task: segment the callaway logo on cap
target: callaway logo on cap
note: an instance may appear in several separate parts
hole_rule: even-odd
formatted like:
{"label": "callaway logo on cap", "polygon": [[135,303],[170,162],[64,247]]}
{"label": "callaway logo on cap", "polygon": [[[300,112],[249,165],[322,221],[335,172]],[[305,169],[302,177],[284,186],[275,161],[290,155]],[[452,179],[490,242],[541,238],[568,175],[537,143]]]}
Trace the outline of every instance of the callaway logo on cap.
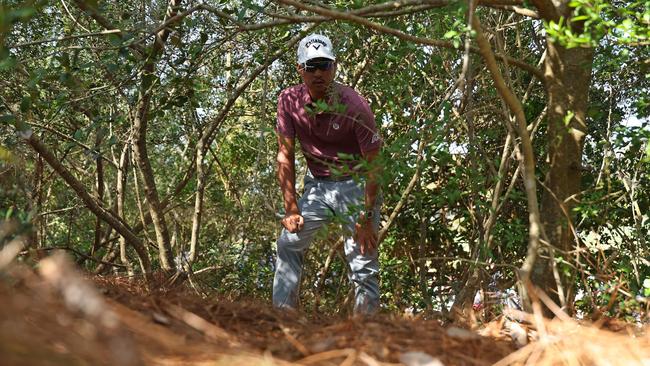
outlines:
{"label": "callaway logo on cap", "polygon": [[336,60],[333,51],[331,42],[329,38],[323,35],[316,34],[312,34],[302,39],[298,47],[297,54],[299,64],[305,64],[308,60],[316,58],[325,58],[333,60]]}

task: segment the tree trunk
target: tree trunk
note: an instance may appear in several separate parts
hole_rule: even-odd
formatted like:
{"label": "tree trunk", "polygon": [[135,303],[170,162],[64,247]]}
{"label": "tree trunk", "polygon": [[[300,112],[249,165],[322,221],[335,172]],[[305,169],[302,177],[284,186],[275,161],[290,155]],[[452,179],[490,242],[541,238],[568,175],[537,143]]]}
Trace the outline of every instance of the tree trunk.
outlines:
{"label": "tree trunk", "polygon": [[32,195],[32,200],[35,201],[35,212],[38,213],[35,217],[33,223],[34,227],[33,234],[33,239],[32,248],[40,248],[45,246],[44,239],[45,226],[46,217],[39,215],[42,213],[43,201],[44,177],[44,167],[42,155],[37,154],[36,164],[34,189]]}
{"label": "tree trunk", "polygon": [[[153,170],[148,156],[146,139],[150,105],[155,77],[155,64],[164,47],[166,41],[170,33],[170,29],[166,28],[157,33],[151,52],[148,56],[143,68],[138,99],[135,112],[134,125],[136,140],[134,151],[135,157],[143,178],[144,188],[149,210],[155,229],[161,267],[166,270],[170,270],[174,267],[168,231],[156,186]],[[164,21],[176,15],[180,0],[172,0],[169,4]]]}
{"label": "tree trunk", "polygon": [[74,177],[61,163],[59,159],[47,149],[39,139],[34,135],[30,131],[30,135],[25,140],[60,176],[85,204],[87,208],[116,230],[119,234],[124,236],[129,244],[134,248],[140,259],[142,265],[142,269],[147,279],[151,271],[151,265],[147,255],[146,249],[141,241],[133,233],[120,216],[116,217],[113,213],[106,209],[93,197],[86,191],[81,182]]}
{"label": "tree trunk", "polygon": [[135,159],[142,175],[144,187],[144,191],[147,201],[150,215],[154,226],[159,253],[160,262],[163,269],[168,270],[172,269],[173,262],[168,231],[155,182],[154,174],[147,151],[146,142],[146,137],[149,102],[150,96],[144,96],[141,105],[138,109],[138,115],[135,120],[134,127],[136,131],[137,140],[134,146],[134,151]]}
{"label": "tree trunk", "polygon": [[[498,67],[490,45],[484,35],[478,18],[474,15],[472,23],[473,28],[476,32],[476,39],[482,56],[491,75],[500,96],[509,109],[515,119],[515,125],[517,133],[521,140],[521,148],[520,164],[525,190],[529,215],[529,239],[526,257],[519,271],[519,276],[522,283],[526,285],[529,281],[540,250],[543,226],[540,216],[540,209],[537,196],[537,180],[535,170],[535,157],[530,135],[528,131],[526,117],[521,102],[506,84],[501,72]],[[522,292],[521,296],[525,307],[530,303],[527,292]]]}
{"label": "tree trunk", "polygon": [[[116,209],[118,217],[125,217],[125,213],[124,206],[126,194],[126,187],[129,165],[129,157],[130,143],[126,143],[121,154],[119,164],[116,181]],[[133,277],[133,268],[128,258],[127,253],[126,238],[120,234],[119,240],[120,256],[121,263],[126,266],[128,275]]]}
{"label": "tree trunk", "polygon": [[197,185],[195,196],[195,207],[193,215],[190,245],[190,252],[187,261],[184,265],[191,267],[192,263],[196,260],[197,248],[199,240],[201,222],[203,211],[203,200],[205,188],[205,177],[204,160],[207,148],[206,148],[204,139],[199,139],[197,146],[196,163]]}
{"label": "tree trunk", "polygon": [[[542,215],[545,232],[551,245],[561,251],[568,252],[572,250],[575,243],[572,228],[572,209],[579,200],[578,195],[581,189],[581,165],[583,142],[587,131],[585,116],[588,105],[588,97],[593,59],[593,50],[589,48],[577,48],[567,49],[548,40],[548,54],[545,64],[545,73],[548,96],[548,155],[549,169],[545,179],[545,188],[542,198]],[[569,287],[568,278],[555,268],[551,249],[545,247],[545,255],[535,263],[531,277],[533,283],[559,304],[565,305],[570,311],[575,291]],[[562,255],[564,260],[570,261],[567,255]]]}
{"label": "tree trunk", "polygon": [[[478,172],[477,163],[478,159],[477,154],[477,143],[475,135],[473,110],[474,106],[473,99],[473,84],[474,65],[471,64],[471,60],[468,49],[470,45],[470,38],[466,37],[466,52],[463,63],[463,73],[466,80],[462,80],[462,91],[464,94],[459,113],[465,116],[465,121],[467,126],[469,145],[469,154],[471,167],[474,172]],[[471,327],[472,309],[475,295],[481,286],[481,269],[476,265],[471,265],[467,267],[466,278],[464,285],[455,298],[451,308],[451,317],[456,323]],[[475,179],[471,183],[471,199],[469,210],[477,212],[471,216],[477,217],[477,222],[482,223],[482,216],[476,203],[479,199],[477,183]],[[482,234],[485,229],[479,227],[478,232],[478,242],[472,249],[471,259],[474,261],[483,261],[482,255],[485,242],[482,238]],[[473,11],[471,5],[469,16],[473,16]],[[471,26],[471,19],[468,24]]]}
{"label": "tree trunk", "polygon": [[[101,203],[103,203],[104,197],[104,173],[103,160],[99,154],[102,137],[98,128],[94,148],[98,155],[96,159],[96,181],[95,192],[97,200]],[[100,217],[96,217],[95,229],[94,238],[94,242],[89,255],[94,256],[96,251],[99,249],[101,242],[102,234],[101,229],[101,225],[102,221]]]}

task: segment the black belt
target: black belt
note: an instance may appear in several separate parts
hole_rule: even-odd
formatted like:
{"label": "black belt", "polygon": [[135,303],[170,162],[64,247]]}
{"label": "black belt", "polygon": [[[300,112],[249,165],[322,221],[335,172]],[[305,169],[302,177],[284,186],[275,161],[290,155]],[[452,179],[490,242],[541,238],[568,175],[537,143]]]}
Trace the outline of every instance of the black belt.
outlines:
{"label": "black belt", "polygon": [[326,181],[330,181],[335,182],[345,181],[353,179],[353,177],[349,175],[343,176],[334,176],[331,175],[327,176],[314,176],[314,179]]}

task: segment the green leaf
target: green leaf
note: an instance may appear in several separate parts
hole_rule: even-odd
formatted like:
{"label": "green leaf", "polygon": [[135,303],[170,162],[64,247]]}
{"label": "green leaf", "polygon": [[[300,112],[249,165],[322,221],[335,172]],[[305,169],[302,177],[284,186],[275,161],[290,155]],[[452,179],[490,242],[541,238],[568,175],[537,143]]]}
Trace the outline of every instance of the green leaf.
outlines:
{"label": "green leaf", "polygon": [[36,9],[31,7],[24,7],[26,8],[22,8],[14,10],[9,13],[9,17],[10,19],[19,20],[26,20],[33,16],[36,12]]}
{"label": "green leaf", "polygon": [[70,66],[70,58],[68,54],[69,53],[62,53],[58,59],[59,61],[64,68],[69,68]]}
{"label": "green leaf", "polygon": [[564,118],[564,125],[567,126],[570,124],[571,120],[575,115],[575,113],[571,111],[568,111]]}
{"label": "green leaf", "polygon": [[[7,71],[12,69],[16,66],[17,62],[16,58],[12,56],[2,57],[4,56],[0,55],[0,71]],[[0,50],[0,54],[2,53]]]}
{"label": "green leaf", "polygon": [[144,75],[142,79],[142,85],[144,89],[149,89],[154,83],[157,79],[156,75],[149,73],[148,73]]}
{"label": "green leaf", "polygon": [[21,120],[16,120],[15,125],[16,129],[20,132],[21,137],[25,138],[29,138],[31,135],[31,129],[29,125],[23,121]]}
{"label": "green leaf", "polygon": [[580,21],[590,19],[590,17],[586,15],[579,15],[581,16],[577,16],[572,19],[574,21]]}
{"label": "green leaf", "polygon": [[452,30],[447,32],[446,32],[443,37],[443,38],[448,39],[452,38],[458,35],[458,32],[454,30]]}
{"label": "green leaf", "polygon": [[87,5],[94,9],[97,9],[98,5],[98,1],[96,0],[87,0],[85,1],[86,5]]}
{"label": "green leaf", "polygon": [[107,70],[112,73],[116,73],[119,69],[119,65],[118,65],[114,63],[110,63],[106,65]]}
{"label": "green leaf", "polygon": [[30,110],[32,105],[32,102],[30,97],[28,96],[24,96],[26,97],[23,97],[20,104],[20,108],[21,112],[26,112]]}
{"label": "green leaf", "polygon": [[4,115],[0,116],[0,124],[11,124],[15,123],[16,119],[16,117],[12,114],[7,114],[9,115]]}
{"label": "green leaf", "polygon": [[111,135],[109,139],[108,140],[108,145],[111,146],[116,144],[117,142],[117,137],[115,135]]}
{"label": "green leaf", "polygon": [[0,146],[0,161],[3,161],[9,163],[13,162],[15,159],[14,155],[12,154],[10,150],[6,149],[2,146]]}

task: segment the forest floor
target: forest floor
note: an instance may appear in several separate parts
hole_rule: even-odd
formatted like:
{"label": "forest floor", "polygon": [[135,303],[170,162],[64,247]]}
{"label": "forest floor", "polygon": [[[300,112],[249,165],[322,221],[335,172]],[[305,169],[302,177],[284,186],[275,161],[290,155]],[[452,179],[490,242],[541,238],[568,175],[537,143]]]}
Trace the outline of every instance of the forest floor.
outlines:
{"label": "forest floor", "polygon": [[380,315],[365,319],[307,315],[300,313],[279,313],[266,304],[200,297],[188,287],[150,291],[128,279],[113,277],[85,277],[62,257],[42,261],[37,272],[24,266],[15,265],[0,272],[0,366],[40,365],[209,365],[404,365],[413,366],[517,364],[572,365],[650,365],[650,336],[640,328],[622,326],[616,333],[568,321],[557,323],[547,321],[538,332],[538,340],[518,349],[497,321],[473,332],[450,325],[444,326],[438,321],[392,315]]}

